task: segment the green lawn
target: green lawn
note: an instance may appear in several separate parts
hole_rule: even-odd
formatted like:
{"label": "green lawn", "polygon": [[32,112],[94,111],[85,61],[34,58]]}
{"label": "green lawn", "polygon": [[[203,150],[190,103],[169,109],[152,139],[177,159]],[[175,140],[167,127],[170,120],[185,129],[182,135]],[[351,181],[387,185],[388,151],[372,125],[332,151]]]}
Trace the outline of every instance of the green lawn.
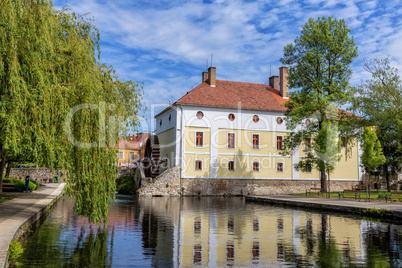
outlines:
{"label": "green lawn", "polygon": [[[370,199],[377,199],[381,200],[381,199],[385,200],[385,195],[389,192],[385,191],[371,191],[370,195]],[[326,198],[327,196],[330,198],[335,198],[339,199],[339,197],[338,192],[331,192],[330,195],[324,193],[316,194],[310,194],[306,196],[310,197],[315,197]],[[366,197],[366,192],[361,192],[360,195],[360,199],[365,199]],[[302,193],[298,194],[292,194],[292,196],[305,196],[307,195],[305,193]],[[345,197],[346,200],[346,198],[351,199],[355,199],[352,197]]]}

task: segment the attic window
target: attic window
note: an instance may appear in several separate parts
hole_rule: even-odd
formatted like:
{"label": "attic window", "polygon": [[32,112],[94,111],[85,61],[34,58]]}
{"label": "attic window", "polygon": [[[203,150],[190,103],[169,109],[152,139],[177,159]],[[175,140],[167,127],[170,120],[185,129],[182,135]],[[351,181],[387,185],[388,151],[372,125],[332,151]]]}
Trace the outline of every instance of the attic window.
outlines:
{"label": "attic window", "polygon": [[160,127],[162,124],[162,119],[160,119]]}
{"label": "attic window", "polygon": [[259,116],[258,115],[255,115],[253,116],[253,120],[256,124],[259,120]]}
{"label": "attic window", "polygon": [[277,117],[277,122],[279,125],[283,123],[283,119],[281,117]]}
{"label": "attic window", "polygon": [[171,121],[171,114],[169,114],[169,121]]}
{"label": "attic window", "polygon": [[204,115],[203,116],[203,112],[199,111],[198,111],[196,115],[198,119],[202,119]]}
{"label": "attic window", "polygon": [[230,121],[233,121],[235,119],[235,115],[231,113],[231,115],[230,113],[228,117]]}

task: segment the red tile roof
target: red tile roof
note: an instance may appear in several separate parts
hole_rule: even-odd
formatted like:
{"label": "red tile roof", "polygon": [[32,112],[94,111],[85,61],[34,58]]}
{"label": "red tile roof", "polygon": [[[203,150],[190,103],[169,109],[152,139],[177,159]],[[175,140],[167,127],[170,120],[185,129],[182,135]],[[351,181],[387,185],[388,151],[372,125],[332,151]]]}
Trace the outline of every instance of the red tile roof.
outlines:
{"label": "red tile roof", "polygon": [[129,141],[121,140],[118,145],[118,149],[133,150],[140,150],[139,145],[137,141]]}
{"label": "red tile roof", "polygon": [[289,100],[284,98],[280,95],[279,91],[267,85],[254,83],[228,81],[220,80],[216,80],[216,87],[211,87],[208,82],[203,82],[180,99],[175,103],[202,106],[209,106],[233,108],[238,108],[239,106],[243,109],[279,111],[284,111],[286,110],[283,104]]}

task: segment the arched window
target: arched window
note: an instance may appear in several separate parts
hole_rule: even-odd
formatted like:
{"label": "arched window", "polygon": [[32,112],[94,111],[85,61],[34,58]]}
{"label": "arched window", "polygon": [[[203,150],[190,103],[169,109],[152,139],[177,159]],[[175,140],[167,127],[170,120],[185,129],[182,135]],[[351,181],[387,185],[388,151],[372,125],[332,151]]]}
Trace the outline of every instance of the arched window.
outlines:
{"label": "arched window", "polygon": [[253,116],[253,120],[256,124],[259,120],[259,116],[258,115],[255,115]]}
{"label": "arched window", "polygon": [[281,117],[277,117],[277,122],[279,125],[283,123],[283,119]]}
{"label": "arched window", "polygon": [[231,113],[230,113],[228,117],[230,121],[233,121],[235,119],[235,115]]}

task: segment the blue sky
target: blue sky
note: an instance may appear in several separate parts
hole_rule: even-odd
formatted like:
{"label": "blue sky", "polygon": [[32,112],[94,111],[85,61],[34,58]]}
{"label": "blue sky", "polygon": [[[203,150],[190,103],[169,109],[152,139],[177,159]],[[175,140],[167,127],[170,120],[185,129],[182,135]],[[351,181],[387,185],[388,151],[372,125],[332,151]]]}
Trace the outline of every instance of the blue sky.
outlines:
{"label": "blue sky", "polygon": [[201,74],[210,63],[213,53],[213,64],[217,69],[217,79],[261,83],[268,83],[271,65],[272,75],[278,75],[278,69],[281,65],[279,60],[283,54],[283,47],[300,35],[301,26],[310,18],[329,16],[340,19],[345,19],[358,46],[359,56],[352,65],[353,73],[351,84],[355,85],[370,77],[362,68],[365,59],[390,57],[392,65],[402,71],[402,0],[308,0],[302,1],[282,0],[248,1],[226,0],[164,0],[160,1],[140,0],[55,0],[54,5],[57,10],[67,5],[79,14],[90,13],[101,33],[101,62],[113,65],[122,79],[143,82],[145,91],[144,102],[148,109],[144,116],[148,123],[143,125],[144,130],[152,121],[151,114],[162,110],[170,101],[174,102],[201,82]]}

